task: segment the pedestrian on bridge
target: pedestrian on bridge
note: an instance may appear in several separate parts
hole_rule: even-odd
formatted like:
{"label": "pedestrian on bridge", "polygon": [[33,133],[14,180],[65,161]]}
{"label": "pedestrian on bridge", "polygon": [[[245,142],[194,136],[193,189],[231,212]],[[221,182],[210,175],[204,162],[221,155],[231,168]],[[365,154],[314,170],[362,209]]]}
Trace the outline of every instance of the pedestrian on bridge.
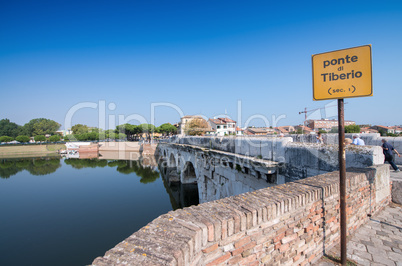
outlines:
{"label": "pedestrian on bridge", "polygon": [[398,167],[396,165],[393,160],[393,151],[399,156],[397,157],[401,157],[401,156],[398,152],[392,145],[388,143],[386,139],[382,139],[382,143],[383,153],[385,157],[385,159],[384,163],[388,161],[395,171],[398,172],[400,171]]}
{"label": "pedestrian on bridge", "polygon": [[359,134],[355,134],[354,136],[353,134],[353,140],[352,144],[355,145],[360,145],[364,146],[365,144],[365,142],[361,139]]}

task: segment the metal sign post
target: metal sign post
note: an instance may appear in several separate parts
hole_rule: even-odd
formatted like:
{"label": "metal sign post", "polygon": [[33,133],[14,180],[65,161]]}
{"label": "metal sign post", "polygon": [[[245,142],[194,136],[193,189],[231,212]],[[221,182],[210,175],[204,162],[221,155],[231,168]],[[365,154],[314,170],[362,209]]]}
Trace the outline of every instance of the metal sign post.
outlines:
{"label": "metal sign post", "polygon": [[344,99],[338,99],[338,115],[339,149],[339,161],[340,183],[340,219],[341,241],[341,261],[342,265],[346,265],[347,259],[347,243],[346,239],[347,235],[347,227],[346,204],[346,173],[345,150],[345,142],[344,119]]}
{"label": "metal sign post", "polygon": [[313,100],[323,100],[338,99],[338,116],[339,148],[340,196],[340,220],[341,242],[341,261],[342,265],[346,265],[347,261],[347,240],[346,242],[347,230],[346,197],[346,173],[345,150],[344,113],[344,98],[365,97],[373,95],[372,80],[371,49],[371,45],[366,45],[362,46],[318,54],[312,56],[313,92]]}

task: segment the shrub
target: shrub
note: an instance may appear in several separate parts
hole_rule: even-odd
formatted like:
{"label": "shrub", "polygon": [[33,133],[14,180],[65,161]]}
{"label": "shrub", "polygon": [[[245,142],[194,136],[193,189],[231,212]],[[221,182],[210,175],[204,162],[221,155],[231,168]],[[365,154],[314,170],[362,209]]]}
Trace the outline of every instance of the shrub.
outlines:
{"label": "shrub", "polygon": [[43,135],[36,135],[34,138],[35,141],[46,141],[46,137]]}
{"label": "shrub", "polygon": [[0,142],[9,142],[13,140],[13,138],[8,136],[1,136],[0,138]]}
{"label": "shrub", "polygon": [[29,136],[24,135],[20,135],[16,137],[16,140],[20,142],[29,142],[30,138]]}
{"label": "shrub", "polygon": [[49,137],[49,141],[51,142],[55,142],[60,141],[61,138],[60,135],[53,135]]}
{"label": "shrub", "polygon": [[360,127],[357,125],[349,125],[344,127],[345,131],[345,133],[360,133]]}

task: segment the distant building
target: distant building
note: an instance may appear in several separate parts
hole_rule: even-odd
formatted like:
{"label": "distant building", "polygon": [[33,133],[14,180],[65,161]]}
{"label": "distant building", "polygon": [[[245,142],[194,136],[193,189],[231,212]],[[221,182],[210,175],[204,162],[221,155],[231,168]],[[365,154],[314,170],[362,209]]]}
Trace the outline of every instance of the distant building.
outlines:
{"label": "distant building", "polygon": [[267,135],[267,132],[266,128],[247,128],[248,132],[252,133],[250,134],[253,135]]}
{"label": "distant building", "polygon": [[380,125],[374,125],[376,126],[372,126],[371,129],[374,129],[379,131],[379,132],[383,131],[381,132],[390,133],[395,133],[395,129],[394,128]]}
{"label": "distant building", "polygon": [[236,121],[232,120],[228,118],[216,118],[212,119],[209,119],[208,122],[211,127],[211,131],[214,135],[219,136],[232,135],[236,135]]}
{"label": "distant building", "polygon": [[282,126],[274,128],[278,131],[278,133],[286,134],[290,134],[288,133],[293,132],[295,131],[295,128],[292,126]]}
{"label": "distant building", "polygon": [[64,136],[68,135],[73,134],[72,130],[70,129],[66,130],[62,130],[56,131],[56,134],[58,134],[62,136]]}
{"label": "distant building", "polygon": [[[305,125],[315,131],[322,130],[329,131],[334,127],[338,127],[338,120],[332,120],[324,119],[320,120],[307,120]],[[350,125],[354,125],[357,124],[353,121],[347,120],[345,120],[344,125],[346,126]]]}
{"label": "distant building", "polygon": [[181,121],[178,124],[178,131],[179,135],[185,135],[185,129],[187,124],[192,120],[198,118],[196,119],[201,119],[205,120],[202,116],[194,115],[186,115],[188,116],[181,117]]}
{"label": "distant building", "polygon": [[397,126],[393,126],[395,127],[391,127],[394,129],[394,133],[397,134],[401,134],[402,132],[402,127]]}
{"label": "distant building", "polygon": [[236,127],[236,135],[238,136],[242,136],[244,132],[244,130],[238,127]]}
{"label": "distant building", "polygon": [[309,134],[314,133],[314,129],[313,131],[311,128],[301,125],[296,126],[294,127],[295,131],[299,131],[300,130],[305,134]]}
{"label": "distant building", "polygon": [[243,130],[243,135],[249,136],[250,135],[255,135],[249,131],[249,128],[245,128],[247,129]]}
{"label": "distant building", "polygon": [[361,127],[360,129],[360,133],[379,133],[378,130],[369,128],[370,127]]}
{"label": "distant building", "polygon": [[274,128],[270,127],[272,128],[267,128],[269,127],[266,128],[267,134],[274,134],[279,132]]}

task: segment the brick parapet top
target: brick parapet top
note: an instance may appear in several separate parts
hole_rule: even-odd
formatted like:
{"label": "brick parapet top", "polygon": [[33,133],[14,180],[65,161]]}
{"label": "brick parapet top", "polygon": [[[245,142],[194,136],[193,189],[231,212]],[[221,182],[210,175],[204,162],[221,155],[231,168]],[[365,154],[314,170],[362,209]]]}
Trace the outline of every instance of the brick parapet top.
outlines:
{"label": "brick parapet top", "polygon": [[[337,195],[339,184],[339,171],[328,173],[280,185],[238,195],[170,212],[160,216],[106,253],[104,257],[98,257],[92,265],[102,265],[113,264],[117,261],[122,263],[135,261],[137,265],[153,262],[163,261],[165,265],[180,265],[180,263],[186,263],[207,247],[232,235],[274,220],[282,216],[314,203],[321,199]],[[348,169],[347,176],[347,190],[354,189],[372,182],[377,167],[362,169]]]}

